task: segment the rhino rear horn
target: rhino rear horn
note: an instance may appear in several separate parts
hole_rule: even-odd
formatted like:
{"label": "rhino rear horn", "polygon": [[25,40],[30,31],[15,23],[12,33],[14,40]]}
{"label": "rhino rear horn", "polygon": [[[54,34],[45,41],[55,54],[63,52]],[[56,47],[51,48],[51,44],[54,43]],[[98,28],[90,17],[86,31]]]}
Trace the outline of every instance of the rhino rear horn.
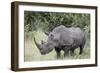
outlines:
{"label": "rhino rear horn", "polygon": [[49,32],[45,32],[45,33],[48,37],[49,33]]}

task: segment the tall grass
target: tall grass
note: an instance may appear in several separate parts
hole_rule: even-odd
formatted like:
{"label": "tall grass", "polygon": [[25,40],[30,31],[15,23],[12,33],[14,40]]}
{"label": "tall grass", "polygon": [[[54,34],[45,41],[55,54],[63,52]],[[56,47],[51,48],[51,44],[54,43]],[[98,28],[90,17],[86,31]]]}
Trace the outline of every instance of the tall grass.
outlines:
{"label": "tall grass", "polygon": [[[25,35],[25,44],[24,42],[25,48],[24,57],[24,61],[38,61],[53,60],[57,60],[56,55],[56,54],[55,50],[54,50],[48,54],[44,55],[41,55],[39,51],[34,42],[34,37],[35,37],[37,42],[40,43],[41,43],[41,39],[42,40],[46,41],[47,40],[47,36],[41,31],[32,31],[34,32],[30,32],[26,33],[26,31],[24,37]],[[88,40],[85,47],[84,46],[83,54],[81,55],[79,55],[79,48],[75,50],[75,52],[73,56],[70,56],[70,55],[65,58],[64,58],[63,53],[65,52],[61,51],[61,58],[60,59],[67,59],[65,60],[72,59],[85,59],[90,58],[90,51],[89,40]]]}

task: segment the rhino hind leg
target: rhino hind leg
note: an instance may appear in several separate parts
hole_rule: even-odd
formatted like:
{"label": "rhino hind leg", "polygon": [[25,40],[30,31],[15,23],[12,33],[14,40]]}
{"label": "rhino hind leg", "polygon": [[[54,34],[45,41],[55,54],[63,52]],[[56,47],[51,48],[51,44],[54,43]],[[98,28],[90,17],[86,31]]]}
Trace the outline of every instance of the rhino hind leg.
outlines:
{"label": "rhino hind leg", "polygon": [[60,57],[60,54],[61,48],[55,47],[55,50],[57,54],[57,59],[61,58]]}
{"label": "rhino hind leg", "polygon": [[83,50],[84,46],[82,45],[80,46],[80,50],[79,54],[81,55],[83,52]]}
{"label": "rhino hind leg", "polygon": [[86,40],[85,37],[81,45],[80,46],[80,50],[79,54],[82,54],[83,53],[83,49],[85,45]]}

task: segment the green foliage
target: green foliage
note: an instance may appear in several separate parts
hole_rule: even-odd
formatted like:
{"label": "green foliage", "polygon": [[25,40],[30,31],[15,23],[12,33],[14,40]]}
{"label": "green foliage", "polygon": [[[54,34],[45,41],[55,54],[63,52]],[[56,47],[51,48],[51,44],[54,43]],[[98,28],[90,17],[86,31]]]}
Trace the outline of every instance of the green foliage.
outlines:
{"label": "green foliage", "polygon": [[39,12],[33,11],[35,12],[31,11],[25,11],[24,14],[25,31],[27,32],[40,29],[44,31],[49,31],[53,30],[56,26],[61,25],[65,25],[67,27],[76,26],[74,27],[79,27],[84,30],[85,28],[85,31],[87,27],[89,28],[87,30],[91,31],[90,30],[90,24],[89,26],[90,22],[90,15],[89,14],[77,13],[64,13],[50,12]]}

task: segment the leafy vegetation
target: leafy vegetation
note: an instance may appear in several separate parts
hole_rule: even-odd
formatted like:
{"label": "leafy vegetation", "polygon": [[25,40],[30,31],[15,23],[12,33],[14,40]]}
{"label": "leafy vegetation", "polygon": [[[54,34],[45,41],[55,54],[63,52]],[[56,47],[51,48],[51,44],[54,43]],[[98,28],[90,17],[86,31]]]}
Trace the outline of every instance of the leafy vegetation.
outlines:
{"label": "leafy vegetation", "polygon": [[90,15],[88,14],[74,13],[62,13],[48,12],[38,12],[26,11],[24,12],[25,18],[24,16],[25,19],[25,23],[24,21],[25,25],[25,31],[27,32],[40,29],[44,31],[50,31],[56,27],[56,26],[63,25],[67,27],[75,26],[76,27],[80,27],[82,29],[86,30],[86,28],[89,32],[90,28],[90,24],[89,26],[90,22]]}

